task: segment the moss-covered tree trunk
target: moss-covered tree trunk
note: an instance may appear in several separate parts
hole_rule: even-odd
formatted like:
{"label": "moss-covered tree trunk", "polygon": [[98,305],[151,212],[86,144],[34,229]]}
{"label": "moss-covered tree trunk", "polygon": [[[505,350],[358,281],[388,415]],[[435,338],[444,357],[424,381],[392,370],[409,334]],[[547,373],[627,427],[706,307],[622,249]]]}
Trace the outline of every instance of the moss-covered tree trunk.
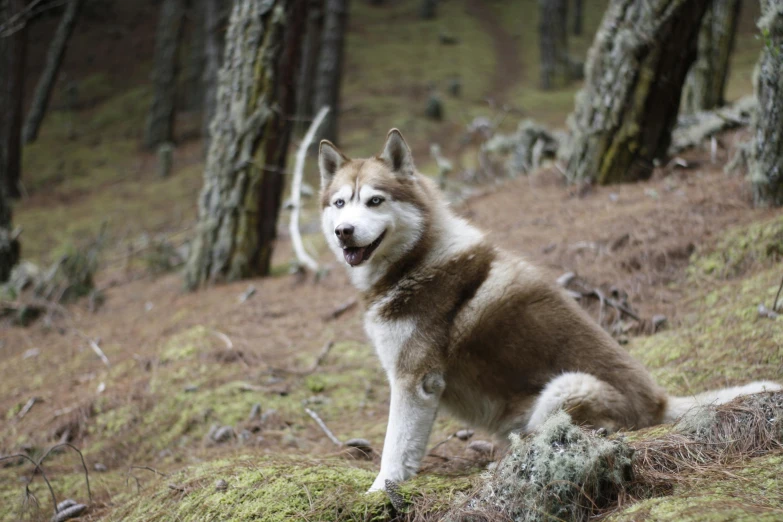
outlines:
{"label": "moss-covered tree trunk", "polygon": [[750,171],[755,203],[761,206],[783,206],[783,3],[779,0],[761,0],[762,14],[758,24],[761,31],[764,45],[758,67],[756,90],[759,107],[758,113],[754,121],[752,151],[750,165]]}
{"label": "moss-covered tree trunk", "polygon": [[539,0],[539,22],[540,82],[541,88],[547,90],[557,86],[566,85],[570,80],[570,62],[568,53],[567,0]]}
{"label": "moss-covered tree trunk", "polygon": [[734,44],[741,6],[741,0],[712,0],[703,20],[698,39],[698,55],[688,74],[682,97],[681,112],[688,113],[714,109],[725,104],[725,88],[728,77],[729,63]]}
{"label": "moss-covered tree trunk", "polygon": [[52,91],[66,51],[68,42],[75,27],[79,12],[85,0],[69,0],[60,22],[47,52],[46,63],[36,86],[31,105],[25,120],[22,134],[24,144],[31,143],[36,140],[50,100]]}
{"label": "moss-covered tree trunk", "polygon": [[166,142],[172,142],[174,137],[174,123],[177,91],[178,57],[185,11],[185,0],[163,0],[159,17],[156,39],[152,77],[153,89],[153,100],[148,114],[144,138],[144,144],[147,149],[153,150],[159,145]]}
{"label": "moss-covered tree trunk", "polygon": [[588,55],[585,86],[577,95],[575,111],[569,119],[570,137],[560,156],[567,162],[566,173],[570,180],[596,179],[600,184],[647,179],[651,174],[655,160],[664,158],[671,139],[671,132],[678,115],[681,93],[687,72],[696,57],[697,39],[700,24],[710,0],[612,0]]}
{"label": "moss-covered tree trunk", "polygon": [[204,101],[202,119],[202,132],[205,154],[209,149],[211,131],[210,127],[216,113],[218,77],[221,63],[221,53],[223,46],[225,33],[223,29],[225,20],[225,13],[220,0],[198,0],[203,2],[204,42],[204,58],[203,85]]}
{"label": "moss-covered tree trunk", "polygon": [[302,48],[302,54],[297,83],[297,114],[297,132],[303,134],[309,126],[309,120],[314,114],[314,96],[315,78],[321,44],[323,21],[323,6],[324,0],[309,0],[308,9],[308,18]]}
{"label": "moss-covered tree trunk", "polygon": [[305,23],[306,0],[236,0],[226,36],[224,57],[219,79],[216,111],[200,200],[198,226],[185,273],[186,287],[193,289],[210,282],[224,281],[268,274],[285,178],[286,158],[295,106],[295,86],[301,38]]}
{"label": "moss-covered tree trunk", "polygon": [[314,112],[325,106],[329,106],[331,110],[320,127],[316,136],[316,143],[322,139],[326,139],[339,144],[338,135],[339,101],[342,71],[344,41],[347,28],[348,8],[348,0],[324,0],[324,18],[320,50],[315,81],[315,93],[313,107]]}
{"label": "moss-covered tree trunk", "polygon": [[[21,138],[23,103],[24,67],[26,57],[27,35],[26,26],[22,25],[7,35],[0,37],[0,187],[5,190],[5,197],[17,198],[21,195],[19,186],[22,164],[22,143]],[[24,0],[0,0],[0,26],[4,25],[14,14],[22,12],[26,6]]]}

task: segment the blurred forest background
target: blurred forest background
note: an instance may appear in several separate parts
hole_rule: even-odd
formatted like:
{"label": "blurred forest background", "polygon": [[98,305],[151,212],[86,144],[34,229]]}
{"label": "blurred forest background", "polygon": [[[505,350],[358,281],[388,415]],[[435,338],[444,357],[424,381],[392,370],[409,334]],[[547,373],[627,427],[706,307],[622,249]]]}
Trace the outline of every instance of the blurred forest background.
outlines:
{"label": "blurred forest background", "polygon": [[[78,517],[84,520],[437,520],[483,487],[479,471],[493,456],[492,444],[447,416],[439,419],[422,475],[404,487],[405,510],[388,498],[362,497],[378,464],[388,405],[387,384],[362,333],[360,305],[320,235],[316,154],[317,141],[328,138],[353,157],[377,154],[390,127],[402,129],[422,173],[436,178],[457,210],[486,230],[498,244],[542,264],[674,394],[783,375],[782,274],[783,230],[783,3],[776,0],[89,0],[0,0],[0,459],[0,521]],[[773,445],[734,465],[731,474],[682,472],[670,487],[618,498],[589,512],[627,520],[780,517],[783,502],[777,476],[783,456]],[[52,497],[75,504],[54,510]]]}

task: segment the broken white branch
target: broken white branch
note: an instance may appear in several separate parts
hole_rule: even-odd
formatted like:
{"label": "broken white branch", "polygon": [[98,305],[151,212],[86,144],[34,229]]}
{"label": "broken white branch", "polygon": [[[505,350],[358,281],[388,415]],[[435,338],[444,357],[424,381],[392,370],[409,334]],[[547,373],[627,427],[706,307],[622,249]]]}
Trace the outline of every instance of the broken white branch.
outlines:
{"label": "broken white branch", "polygon": [[292,206],[289,229],[295,254],[299,263],[314,272],[318,272],[318,264],[305,250],[303,245],[299,227],[299,218],[301,203],[301,187],[305,160],[308,148],[313,140],[316,132],[330,109],[328,106],[324,106],[319,111],[310,126],[301,143],[297,152],[292,184],[292,194],[291,198]]}
{"label": "broken white branch", "polygon": [[305,408],[305,410],[308,414],[318,425],[321,429],[332,442],[336,445],[342,447],[343,445],[341,441],[337,438],[318,415],[317,413],[309,408]]}
{"label": "broken white branch", "polygon": [[109,361],[107,357],[100,347],[96,342],[89,338],[88,342],[91,348],[106,366],[110,368],[111,366]]}

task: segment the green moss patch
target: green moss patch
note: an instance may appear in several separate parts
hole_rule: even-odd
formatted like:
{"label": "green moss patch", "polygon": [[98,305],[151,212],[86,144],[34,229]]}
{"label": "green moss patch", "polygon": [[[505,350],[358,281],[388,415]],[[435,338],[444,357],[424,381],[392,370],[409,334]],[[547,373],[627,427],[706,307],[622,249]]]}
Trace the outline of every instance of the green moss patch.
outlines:
{"label": "green moss patch", "polygon": [[[219,520],[235,522],[250,520],[273,522],[294,520],[345,521],[390,520],[394,509],[384,493],[365,494],[375,476],[375,471],[356,466],[340,460],[320,460],[301,458],[268,458],[240,457],[189,468],[136,495],[127,495],[123,506],[113,511],[108,520],[141,521],[178,520],[182,521]],[[463,478],[425,476],[413,479],[401,486],[401,495],[411,502],[427,499],[426,506],[419,514],[423,516],[432,515],[444,509],[457,499],[458,495],[472,487],[471,478]],[[225,486],[216,486],[220,480],[225,481]]]}

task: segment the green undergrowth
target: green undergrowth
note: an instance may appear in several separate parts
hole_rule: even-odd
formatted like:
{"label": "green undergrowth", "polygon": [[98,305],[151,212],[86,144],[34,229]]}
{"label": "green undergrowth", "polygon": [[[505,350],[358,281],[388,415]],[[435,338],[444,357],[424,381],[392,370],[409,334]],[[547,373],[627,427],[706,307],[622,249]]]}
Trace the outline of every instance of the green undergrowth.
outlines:
{"label": "green undergrowth", "polygon": [[698,251],[693,254],[689,271],[689,275],[694,278],[709,276],[715,278],[733,278],[741,275],[750,267],[756,265],[773,266],[783,261],[783,215],[774,218],[726,231],[713,247],[709,247],[708,251]]}
{"label": "green undergrowth", "polygon": [[759,315],[757,307],[761,304],[771,308],[781,281],[780,261],[783,254],[783,216],[729,230],[713,245],[703,247],[692,256],[687,278],[683,285],[689,289],[675,328],[652,336],[634,339],[630,351],[650,368],[657,379],[671,392],[681,394],[695,393],[706,389],[761,379],[781,380],[780,368],[783,363],[783,319],[770,319]]}
{"label": "green undergrowth", "polygon": [[[251,520],[273,522],[295,520],[342,521],[378,521],[391,519],[394,509],[384,493],[364,494],[374,478],[375,471],[344,460],[318,460],[307,458],[239,457],[191,467],[137,494],[126,494],[121,506],[110,513],[105,519],[129,522],[175,520],[185,521],[218,520],[233,522]],[[400,493],[406,501],[427,504],[420,512],[424,516],[444,511],[457,499],[459,494],[471,488],[472,477],[448,477],[422,476],[402,484]],[[225,480],[225,489],[215,488],[218,480]]]}

